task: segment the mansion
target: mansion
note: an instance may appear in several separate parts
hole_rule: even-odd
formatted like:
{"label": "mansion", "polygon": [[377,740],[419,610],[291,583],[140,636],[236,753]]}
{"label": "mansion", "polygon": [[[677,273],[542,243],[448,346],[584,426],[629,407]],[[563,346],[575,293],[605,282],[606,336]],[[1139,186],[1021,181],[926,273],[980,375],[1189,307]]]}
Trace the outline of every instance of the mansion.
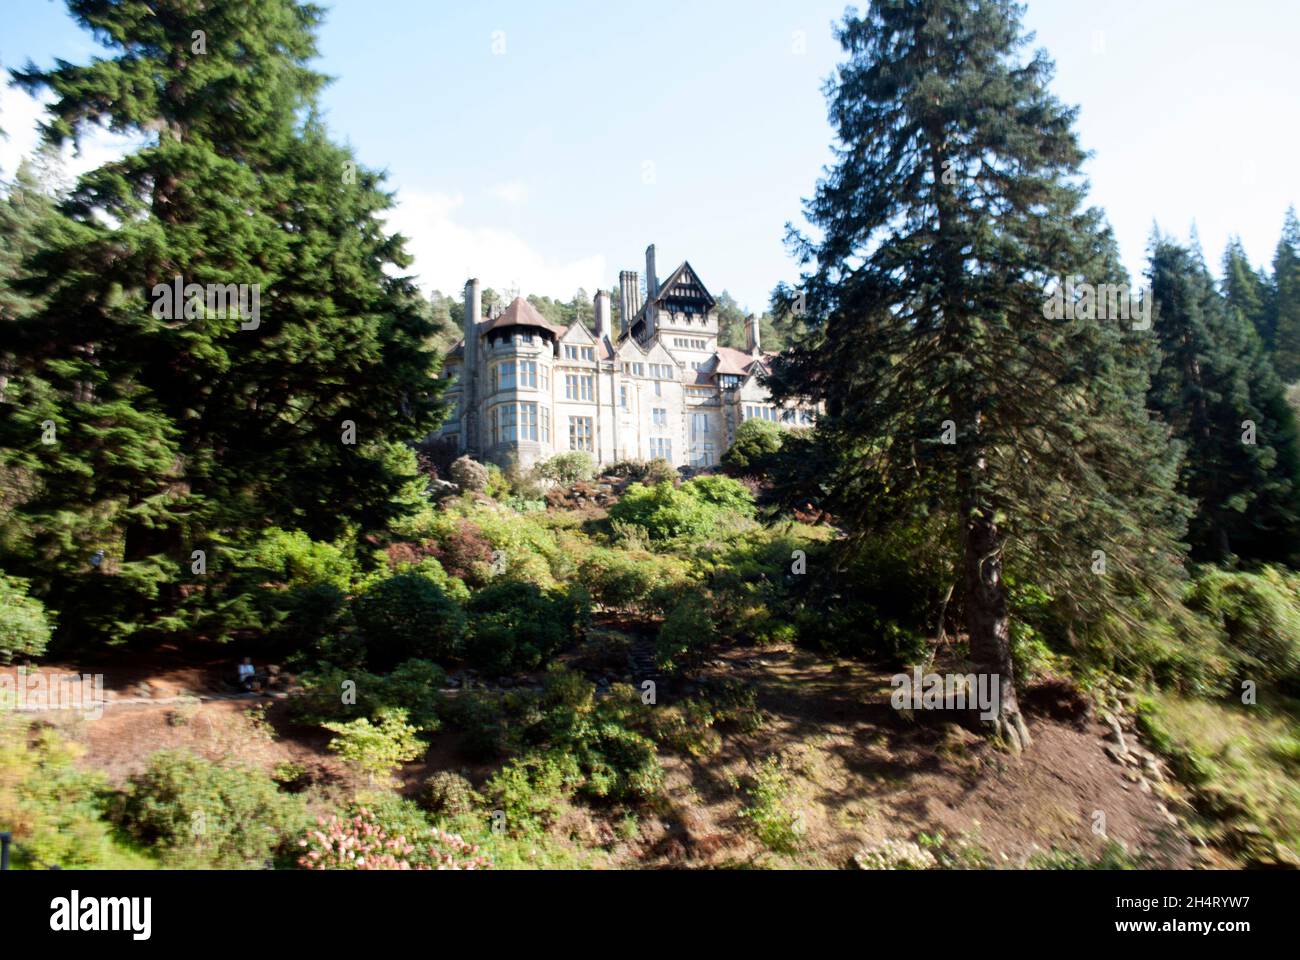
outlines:
{"label": "mansion", "polygon": [[636,270],[620,272],[621,330],[612,330],[610,294],[600,290],[594,299],[594,334],[578,320],[565,329],[551,324],[522,296],[487,318],[483,314],[479,279],[466,283],[464,337],[448,355],[444,374],[455,379],[446,396],[456,410],[437,434],[461,453],[503,466],[512,460],[525,468],[563,451],[584,450],[604,467],[620,460],[664,459],[676,466],[711,467],[733,441],[737,425],[747,418],[762,418],[790,426],[811,426],[815,410],[804,406],[776,406],[759,380],[773,354],[762,352],[757,316],[746,319],[747,350],[719,346],[716,303],[687,261],[658,281],[653,244],[646,250],[645,302]]}

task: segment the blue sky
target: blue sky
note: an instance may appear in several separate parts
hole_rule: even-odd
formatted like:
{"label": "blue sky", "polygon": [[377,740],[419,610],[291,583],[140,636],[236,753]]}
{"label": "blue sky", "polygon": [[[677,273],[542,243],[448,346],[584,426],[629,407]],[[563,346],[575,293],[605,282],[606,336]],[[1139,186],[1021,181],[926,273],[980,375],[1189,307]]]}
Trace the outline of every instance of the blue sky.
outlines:
{"label": "blue sky", "polygon": [[[831,137],[821,87],[841,55],[829,32],[845,5],[821,0],[668,0],[651,5],[591,0],[462,3],[443,0],[334,0],[320,39],[319,69],[337,78],[322,98],[330,128],[369,165],[387,170],[400,202],[390,222],[408,236],[425,289],[459,290],[466,275],[478,275],[486,285],[568,298],[577,287],[615,286],[619,269],[644,269],[643,248],[654,241],[661,275],[688,258],[715,294],[725,288],[750,308],[762,308],[773,285],[797,272],[782,242],[784,222],[796,219],[828,156]],[[1256,264],[1270,260],[1286,206],[1300,203],[1300,96],[1294,73],[1300,4],[1263,0],[1030,0],[1025,21],[1058,64],[1056,94],[1081,108],[1079,137],[1095,155],[1087,167],[1095,202],[1106,208],[1131,271],[1139,273],[1152,224],[1184,238],[1194,222],[1213,267],[1230,235],[1239,234]],[[98,49],[54,0],[5,0],[0,65],[84,60]],[[11,174],[39,108],[14,90],[0,93],[0,124],[10,135],[0,146],[0,173]],[[112,152],[113,143],[97,139],[70,168],[74,172]]]}

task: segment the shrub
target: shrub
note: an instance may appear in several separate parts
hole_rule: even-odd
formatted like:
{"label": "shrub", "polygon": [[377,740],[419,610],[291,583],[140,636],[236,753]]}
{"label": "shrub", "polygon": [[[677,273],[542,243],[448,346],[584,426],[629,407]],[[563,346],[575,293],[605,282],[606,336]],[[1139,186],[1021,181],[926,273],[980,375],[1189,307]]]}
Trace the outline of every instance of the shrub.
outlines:
{"label": "shrub", "polygon": [[653,593],[663,582],[657,559],[651,554],[598,548],[592,551],[579,567],[579,578],[590,591],[594,599],[606,609],[631,612],[643,609]]}
{"label": "shrub", "polygon": [[564,596],[549,594],[532,583],[508,581],[487,587],[472,597],[468,607],[471,625],[466,645],[466,657],[476,669],[498,674],[537,669],[572,638],[578,612]]}
{"label": "shrub", "polygon": [[358,662],[364,652],[355,634],[351,608],[343,591],[334,583],[322,582],[293,587],[277,600],[282,619],[271,635],[272,647],[282,654],[309,651],[319,659],[346,664]]}
{"label": "shrub", "polygon": [[16,869],[56,866],[66,869],[135,869],[152,865],[148,859],[119,845],[105,816],[106,780],[101,774],[82,771],[76,764],[83,749],[50,727],[34,728],[25,716],[13,713],[0,703],[0,825],[13,834],[12,863]]}
{"label": "shrub", "polygon": [[653,741],[641,734],[614,723],[597,723],[591,734],[575,743],[576,757],[586,778],[580,790],[593,797],[622,801],[645,799],[656,795],[663,786],[664,775]]}
{"label": "shrub", "polygon": [[482,798],[473,788],[471,783],[462,775],[449,771],[439,771],[426,779],[423,785],[420,797],[423,808],[433,814],[448,817],[456,817],[471,813],[482,803]]}
{"label": "shrub", "polygon": [[356,574],[354,563],[338,547],[330,543],[312,540],[305,532],[295,530],[289,531],[278,528],[269,528],[263,532],[241,565],[252,569],[273,582],[292,587],[328,583],[345,591]]}
{"label": "shrub", "polygon": [[627,488],[620,499],[608,509],[608,515],[611,521],[630,524],[643,528],[649,537],[655,540],[665,540],[679,537],[688,539],[702,537],[711,531],[717,518],[716,510],[690,493],[677,489],[667,480],[652,486],[634,483]]}
{"label": "shrub", "polygon": [[793,853],[802,845],[803,831],[799,815],[789,809],[790,781],[777,757],[771,756],[752,775],[747,791],[749,800],[739,814],[752,822],[757,837],[768,849],[781,853]]}
{"label": "shrub", "polygon": [[448,473],[449,479],[463,490],[481,492],[487,489],[490,477],[487,467],[468,456],[462,456],[451,464]]}
{"label": "shrub", "polygon": [[721,458],[721,464],[728,472],[737,475],[756,475],[765,472],[774,456],[782,447],[783,431],[775,422],[759,419],[749,419],[737,426],[734,441]]}
{"label": "shrub", "polygon": [[411,831],[391,831],[370,807],[360,806],[348,817],[319,818],[315,828],[308,829],[298,841],[300,852],[297,862],[302,868],[311,870],[456,869],[460,870],[491,869],[492,861],[477,845],[467,842],[459,835],[428,827]]}
{"label": "shrub", "polygon": [[698,594],[687,594],[671,611],[660,628],[656,644],[656,660],[659,668],[670,671],[678,669],[709,646],[715,638],[715,614],[706,597]]}
{"label": "shrub", "polygon": [[436,546],[436,558],[447,574],[474,586],[481,586],[490,579],[494,553],[493,545],[477,524],[467,518],[457,518],[453,531],[444,535]]}
{"label": "shrub", "polygon": [[534,467],[539,477],[565,484],[591,480],[595,471],[595,464],[590,454],[584,451],[569,451],[554,456]]}
{"label": "shrub", "polygon": [[1228,645],[1235,650],[1248,668],[1260,671],[1264,678],[1294,685],[1300,683],[1300,577],[1288,575],[1273,567],[1266,567],[1254,574],[1215,569],[1207,571],[1195,580],[1188,591],[1187,602],[1189,606],[1206,614],[1225,632]]}
{"label": "shrub", "polygon": [[238,766],[220,766],[184,751],[161,751],[153,755],[144,771],[130,777],[114,816],[122,830],[136,840],[159,851],[166,864],[231,868],[262,867],[301,827],[304,812],[295,798],[282,794],[270,776],[255,769]]}
{"label": "shrub", "polygon": [[515,836],[540,833],[554,821],[566,796],[582,779],[576,764],[571,757],[556,754],[538,755],[534,754],[511,760],[485,784],[484,793],[490,807],[503,813],[505,830]]}
{"label": "shrub", "polygon": [[359,632],[365,645],[367,663],[373,669],[388,669],[408,658],[438,660],[456,656],[466,627],[463,611],[431,580],[415,574],[398,574],[373,585],[355,601],[354,614]]}
{"label": "shrub", "polygon": [[624,478],[637,482],[653,485],[666,481],[673,482],[679,477],[676,470],[667,459],[656,458],[649,461],[631,460],[618,461],[604,471],[606,475],[619,478]]}
{"label": "shrub", "polygon": [[499,500],[508,496],[512,488],[505,472],[495,464],[489,463],[485,465],[487,472],[487,480],[484,491],[489,497]]}
{"label": "shrub", "polygon": [[338,735],[329,742],[329,749],[338,754],[343,761],[355,767],[366,775],[372,785],[379,779],[388,779],[397,767],[420,756],[426,748],[417,736],[419,730],[408,723],[408,712],[401,709],[383,708],[376,712],[377,723],[372,724],[368,718],[362,717],[347,723],[326,723],[321,726]]}
{"label": "shrub", "polygon": [[51,635],[51,623],[41,602],[27,594],[29,581],[0,573],[0,662],[7,663],[15,656],[36,656],[43,653]]}
{"label": "shrub", "polygon": [[747,517],[753,517],[755,510],[755,504],[753,496],[747,487],[734,479],[719,475],[702,475],[688,481],[682,485],[681,490],[701,501],[714,507]]}

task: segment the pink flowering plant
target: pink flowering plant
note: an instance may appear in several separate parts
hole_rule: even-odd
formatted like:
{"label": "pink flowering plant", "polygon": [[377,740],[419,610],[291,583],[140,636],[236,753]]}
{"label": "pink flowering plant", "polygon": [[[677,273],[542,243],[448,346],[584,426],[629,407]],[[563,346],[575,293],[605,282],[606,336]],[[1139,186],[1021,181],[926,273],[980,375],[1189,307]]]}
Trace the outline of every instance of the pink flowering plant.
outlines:
{"label": "pink flowering plant", "polygon": [[432,828],[408,839],[405,835],[389,833],[367,807],[359,807],[351,817],[317,818],[317,829],[309,829],[298,842],[301,852],[297,862],[302,868],[317,870],[473,870],[492,869],[491,857],[458,835]]}

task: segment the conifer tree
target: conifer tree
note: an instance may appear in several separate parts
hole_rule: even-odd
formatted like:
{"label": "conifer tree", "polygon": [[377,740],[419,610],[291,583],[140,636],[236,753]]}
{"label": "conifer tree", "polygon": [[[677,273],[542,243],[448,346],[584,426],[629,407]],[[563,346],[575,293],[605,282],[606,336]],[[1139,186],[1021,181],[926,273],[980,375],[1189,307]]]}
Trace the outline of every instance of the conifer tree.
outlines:
{"label": "conifer tree", "polygon": [[1269,279],[1251,267],[1239,238],[1233,238],[1228,244],[1223,257],[1223,295],[1229,308],[1235,310],[1255,328],[1262,348],[1267,352],[1272,351],[1273,332],[1269,324]]}
{"label": "conifer tree", "polygon": [[953,519],[962,609],[972,660],[1003,681],[998,728],[1016,746],[1030,741],[1012,682],[1010,572],[1040,585],[1077,610],[1079,624],[1136,620],[1126,602],[1171,597],[1188,505],[1173,492],[1178,457],[1165,428],[1149,420],[1144,403],[1152,345],[1139,317],[1100,316],[1096,297],[1073,300],[1067,317],[1050,316],[1046,292],[1067,276],[1081,275],[1094,285],[1126,282],[1098,212],[1082,209],[1081,151],[1071,127],[1075,116],[1047,91],[1053,66],[1042,52],[1024,59],[1018,6],[1004,0],[889,0],[847,17],[837,32],[847,57],[829,86],[830,116],[837,133],[836,161],[805,208],[820,237],[789,236],[805,265],[799,291],[778,291],[778,313],[799,303],[810,333],[773,374],[777,392],[825,399],[828,413],[819,429],[844,451],[838,484],[858,502],[847,521],[866,532],[925,517]]}
{"label": "conifer tree", "polygon": [[1187,536],[1195,559],[1211,562],[1285,560],[1295,555],[1300,511],[1300,437],[1281,385],[1246,310],[1259,308],[1258,288],[1239,251],[1231,248],[1225,260],[1225,299],[1217,290],[1200,256],[1166,239],[1157,239],[1150,255],[1150,280],[1155,304],[1154,329],[1161,348],[1161,361],[1150,388],[1151,406],[1187,445],[1179,486],[1198,506]]}
{"label": "conifer tree", "polygon": [[1269,325],[1273,338],[1271,343],[1274,365],[1284,384],[1300,382],[1300,221],[1293,207],[1287,210],[1283,231],[1273,260],[1272,296],[1269,308]]}
{"label": "conifer tree", "polygon": [[[68,0],[73,17],[103,41],[110,54],[84,65],[61,62],[47,71],[31,65],[13,76],[27,90],[52,94],[45,136],[56,147],[98,124],[143,138],[145,146],[80,178],[62,208],[64,222],[31,269],[44,309],[7,332],[24,363],[0,412],[0,444],[7,458],[42,477],[41,495],[25,506],[34,530],[30,573],[43,578],[58,607],[78,611],[62,623],[108,629],[121,636],[148,624],[166,631],[194,624],[178,615],[186,604],[206,613],[219,605],[223,571],[245,542],[269,525],[301,528],[319,539],[378,526],[405,507],[404,492],[413,469],[392,445],[418,440],[436,424],[441,409],[428,304],[398,271],[409,263],[401,237],[386,234],[379,216],[391,203],[378,178],[328,139],[312,110],[325,78],[310,68],[321,9],[292,0]],[[193,550],[212,552],[204,576],[194,574]]]}

